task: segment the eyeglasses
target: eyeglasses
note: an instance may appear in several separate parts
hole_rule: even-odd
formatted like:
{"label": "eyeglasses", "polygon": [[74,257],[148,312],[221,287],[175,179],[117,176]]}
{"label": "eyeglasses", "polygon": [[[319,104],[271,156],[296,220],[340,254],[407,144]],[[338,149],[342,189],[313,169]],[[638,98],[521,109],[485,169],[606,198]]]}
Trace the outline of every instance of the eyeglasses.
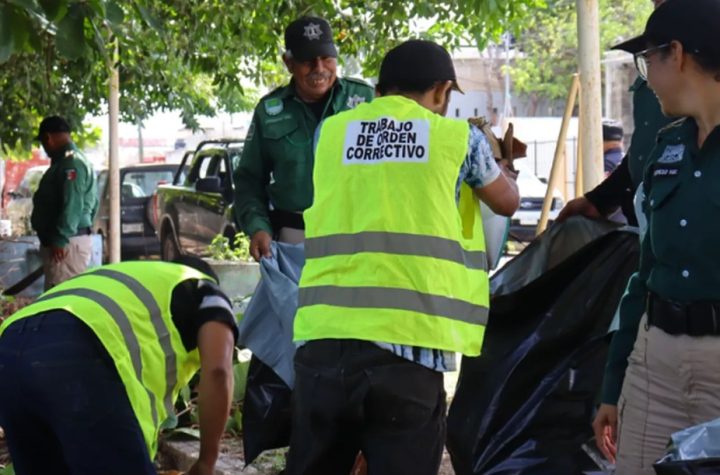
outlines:
{"label": "eyeglasses", "polygon": [[670,43],[666,43],[661,45],[652,47],[638,52],[634,54],[634,62],[640,76],[643,80],[647,80],[648,67],[648,63],[647,59],[654,52],[667,47],[670,46]]}

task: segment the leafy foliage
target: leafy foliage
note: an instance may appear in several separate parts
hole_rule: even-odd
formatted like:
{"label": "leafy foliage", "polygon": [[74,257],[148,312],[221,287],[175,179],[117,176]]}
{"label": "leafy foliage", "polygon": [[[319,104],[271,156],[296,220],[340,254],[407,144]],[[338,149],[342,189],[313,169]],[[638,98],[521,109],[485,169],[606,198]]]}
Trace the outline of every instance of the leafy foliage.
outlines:
{"label": "leafy foliage", "polygon": [[118,45],[121,86],[121,112],[124,120],[136,122],[158,110],[179,109],[187,126],[197,127],[197,115],[211,115],[219,111],[233,112],[250,109],[256,100],[255,87],[262,85],[275,86],[287,80],[280,59],[284,27],[300,15],[313,14],[327,18],[333,26],[343,61],[351,71],[361,68],[367,76],[374,73],[384,52],[419,29],[425,31],[423,36],[435,39],[448,46],[471,42],[482,46],[508,28],[517,28],[533,9],[543,6],[545,0],[454,0],[443,2],[409,2],[402,0],[241,0],[230,2],[219,0],[0,0],[0,140],[7,146],[28,146],[39,117],[53,113],[64,115],[77,127],[85,115],[102,112],[107,94],[108,66],[114,56],[114,45]]}
{"label": "leafy foliage", "polygon": [[243,233],[235,234],[232,244],[226,236],[219,234],[213,239],[208,247],[209,257],[216,260],[237,261],[249,261],[251,258],[249,250],[250,244],[249,238]]}
{"label": "leafy foliage", "polygon": [[[176,413],[172,415],[164,422],[162,429],[169,430],[169,436],[187,436],[198,439],[201,437],[198,428],[198,418],[197,395],[193,390],[199,381],[197,374],[187,386],[182,389],[176,403]],[[230,414],[225,429],[228,434],[239,436],[242,431],[242,408],[247,381],[247,376],[250,362],[249,357],[236,349],[233,367],[234,381],[233,393]]]}
{"label": "leafy foliage", "polygon": [[[575,0],[549,0],[547,9],[536,11],[534,15],[527,17],[525,26],[517,38],[517,48],[521,53],[509,69],[516,92],[528,94],[536,103],[540,98],[553,99],[563,99],[567,94],[571,76],[577,69],[577,17]],[[602,52],[622,40],[636,35],[643,31],[645,23],[652,10],[652,2],[648,0],[600,0],[600,23],[601,31],[600,46]]]}

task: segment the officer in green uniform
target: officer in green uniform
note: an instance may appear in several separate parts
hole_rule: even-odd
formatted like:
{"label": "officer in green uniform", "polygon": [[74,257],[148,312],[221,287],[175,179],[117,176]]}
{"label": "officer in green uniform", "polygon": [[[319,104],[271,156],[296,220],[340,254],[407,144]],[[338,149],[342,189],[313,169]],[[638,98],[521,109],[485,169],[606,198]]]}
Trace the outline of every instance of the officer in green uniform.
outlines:
{"label": "officer in green uniform", "polygon": [[31,217],[31,223],[39,238],[41,245],[41,253],[44,269],[46,290],[84,271],[89,264],[92,250],[91,227],[98,205],[98,199],[95,174],[91,165],[71,140],[69,123],[59,116],[49,116],[41,122],[37,137],[52,163],[41,179],[37,190],[33,197],[33,209]]}
{"label": "officer in green uniform", "polygon": [[[716,22],[720,15],[720,0],[694,0],[691,6],[683,0],[667,0],[654,11],[647,23],[644,34],[622,44],[620,48],[634,54],[639,73],[658,97],[663,113],[670,117],[686,117],[662,129],[644,167],[642,213],[647,219],[647,230],[642,239],[640,263],[636,285],[623,299],[620,309],[621,321],[639,321],[634,347],[628,345],[623,348],[628,363],[617,408],[618,420],[616,475],[649,475],[654,473],[652,465],[664,452],[667,441],[673,432],[717,417],[720,413],[720,375],[717,364],[720,359],[720,267],[720,227],[716,218],[720,204],[720,35]],[[624,303],[635,298],[639,291],[643,295],[644,311]]]}
{"label": "officer in green uniform", "polygon": [[240,162],[234,173],[235,193],[234,207],[237,225],[251,238],[251,253],[256,260],[269,255],[271,238],[293,243],[302,242],[304,226],[301,213],[311,205],[313,197],[312,175],[313,165],[313,137],[318,124],[325,118],[372,99],[374,92],[370,86],[359,80],[336,78],[337,54],[329,24],[323,18],[303,17],[291,23],[285,31],[285,51],[283,60],[292,76],[289,84],[279,88],[262,98],[255,110]]}

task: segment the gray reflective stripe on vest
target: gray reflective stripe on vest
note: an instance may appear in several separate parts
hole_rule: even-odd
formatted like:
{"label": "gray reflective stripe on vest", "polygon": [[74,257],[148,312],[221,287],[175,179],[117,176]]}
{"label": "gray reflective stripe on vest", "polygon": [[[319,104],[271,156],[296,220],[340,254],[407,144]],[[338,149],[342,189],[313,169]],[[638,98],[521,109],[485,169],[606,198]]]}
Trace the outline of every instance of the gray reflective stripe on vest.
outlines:
{"label": "gray reflective stripe on vest", "polygon": [[124,273],[108,269],[100,269],[92,272],[93,275],[98,275],[117,280],[129,288],[135,295],[146,307],[150,315],[150,319],[156,332],[158,340],[164,354],[166,366],[166,375],[165,379],[166,385],[164,392],[163,401],[168,416],[174,413],[174,407],[172,397],[172,391],[177,383],[177,356],[172,346],[170,332],[162,316],[162,312],[155,298],[149,290],[138,280]]}
{"label": "gray reflective stripe on vest", "polygon": [[[130,355],[135,373],[139,381],[142,381],[142,363],[139,343],[126,314],[118,304],[106,295],[91,289],[76,288],[53,292],[40,297],[36,302],[44,302],[52,300],[56,298],[67,296],[74,296],[88,299],[98,304],[106,311],[110,314],[119,327],[124,339]],[[149,398],[154,426],[158,428],[158,418],[157,409],[155,405],[155,396],[149,389],[145,388]]]}
{"label": "gray reflective stripe on vest", "polygon": [[305,252],[306,258],[314,258],[338,255],[349,255],[364,252],[377,252],[402,255],[410,255],[430,257],[459,263],[470,269],[476,269],[487,270],[487,258],[484,251],[466,251],[457,241],[439,237],[402,233],[378,232],[363,232],[354,234],[336,234],[327,236],[308,238],[305,242]]}
{"label": "gray reflective stripe on vest", "polygon": [[383,308],[405,310],[422,313],[434,316],[439,316],[472,324],[486,325],[488,318],[488,308],[461,300],[418,292],[413,290],[378,287],[350,287],[328,286],[313,286],[299,289],[299,307],[322,304],[340,307],[359,308]]}

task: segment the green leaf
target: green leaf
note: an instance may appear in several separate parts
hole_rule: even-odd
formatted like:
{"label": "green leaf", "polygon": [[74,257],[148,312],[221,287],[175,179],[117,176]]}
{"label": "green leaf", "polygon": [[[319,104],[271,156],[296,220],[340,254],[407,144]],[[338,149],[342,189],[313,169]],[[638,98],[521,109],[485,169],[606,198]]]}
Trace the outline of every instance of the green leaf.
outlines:
{"label": "green leaf", "polygon": [[187,427],[176,428],[176,429],[172,431],[171,436],[182,435],[191,437],[199,440],[201,437],[200,430]]}
{"label": "green leaf", "polygon": [[8,3],[15,5],[20,8],[37,13],[41,13],[39,8],[36,2],[32,0],[8,0]]}
{"label": "green leaf", "polygon": [[[106,8],[104,0],[85,0],[85,4],[89,7],[90,11],[96,15],[101,18],[106,18]],[[94,16],[91,14],[86,15],[89,17]]]}
{"label": "green leaf", "polygon": [[135,7],[145,23],[152,28],[158,32],[161,32],[163,29],[162,24],[150,13],[148,9],[137,3],[135,3]]}
{"label": "green leaf", "polygon": [[72,4],[66,15],[59,23],[56,38],[57,48],[59,53],[66,58],[71,60],[80,58],[87,50],[85,34],[84,33],[84,25],[85,17],[80,4]]}
{"label": "green leaf", "polygon": [[247,378],[249,366],[249,361],[243,361],[241,362],[236,362],[233,367],[234,378],[234,382],[233,401],[236,402],[242,401],[244,398],[247,382]]}
{"label": "green leaf", "polygon": [[114,1],[110,1],[107,5],[106,10],[106,17],[108,21],[112,24],[116,25],[120,25],[124,20],[125,14],[122,8]]}
{"label": "green leaf", "polygon": [[180,392],[180,396],[182,397],[183,402],[187,403],[191,398],[191,389],[189,385],[187,385],[182,388]]}
{"label": "green leaf", "polygon": [[172,429],[176,429],[179,421],[178,418],[175,413],[173,413],[168,415],[166,419],[161,423],[160,428],[162,430]]}
{"label": "green leaf", "polygon": [[14,38],[12,30],[12,23],[11,12],[14,10],[9,6],[0,4],[0,63],[6,62],[12,54],[14,50]]}
{"label": "green leaf", "polygon": [[46,16],[48,20],[55,20],[58,16],[62,8],[63,3],[67,3],[66,1],[56,0],[39,0],[40,5]]}
{"label": "green leaf", "polygon": [[40,51],[43,47],[42,43],[42,39],[39,32],[35,28],[29,29],[29,34],[28,43],[31,49],[35,51]]}
{"label": "green leaf", "polygon": [[15,53],[21,51],[27,42],[29,36],[29,32],[32,26],[27,16],[23,14],[21,9],[8,5],[0,6],[0,63],[4,63]]}
{"label": "green leaf", "polygon": [[12,464],[10,464],[1,469],[0,467],[0,475],[15,475],[15,472]]}

